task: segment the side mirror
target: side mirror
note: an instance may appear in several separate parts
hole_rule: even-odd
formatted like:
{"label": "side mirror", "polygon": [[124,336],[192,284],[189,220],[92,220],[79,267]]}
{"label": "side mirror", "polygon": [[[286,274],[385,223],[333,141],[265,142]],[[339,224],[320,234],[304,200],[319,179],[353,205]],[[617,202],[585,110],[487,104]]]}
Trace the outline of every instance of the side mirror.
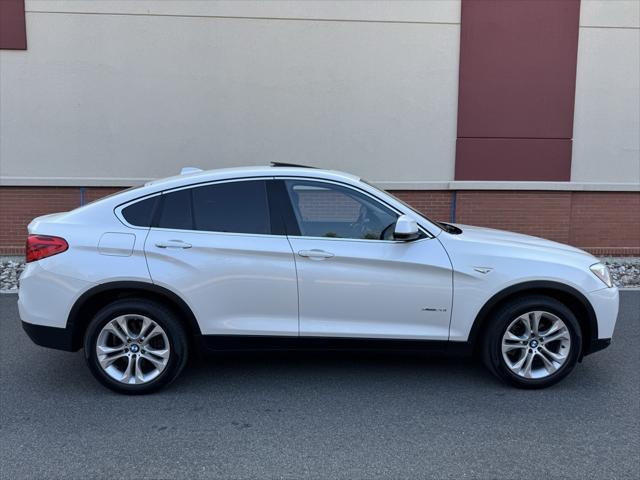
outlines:
{"label": "side mirror", "polygon": [[420,237],[420,232],[417,223],[411,218],[406,215],[400,215],[397,220],[395,225],[394,232],[394,238],[398,240],[406,241],[410,241],[415,240]]}

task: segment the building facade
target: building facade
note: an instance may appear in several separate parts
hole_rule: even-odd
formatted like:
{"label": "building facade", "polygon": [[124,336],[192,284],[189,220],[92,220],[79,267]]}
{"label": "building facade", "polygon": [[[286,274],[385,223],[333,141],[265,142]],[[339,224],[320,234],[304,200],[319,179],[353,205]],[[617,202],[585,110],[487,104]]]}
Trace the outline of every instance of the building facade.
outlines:
{"label": "building facade", "polygon": [[121,188],[177,173],[182,166],[209,168],[289,162],[350,171],[393,192],[433,218],[523,232],[575,245],[601,255],[640,255],[640,2],[633,0],[254,1],[1,0],[0,5],[0,254],[22,254],[27,223],[35,216],[73,208]]}

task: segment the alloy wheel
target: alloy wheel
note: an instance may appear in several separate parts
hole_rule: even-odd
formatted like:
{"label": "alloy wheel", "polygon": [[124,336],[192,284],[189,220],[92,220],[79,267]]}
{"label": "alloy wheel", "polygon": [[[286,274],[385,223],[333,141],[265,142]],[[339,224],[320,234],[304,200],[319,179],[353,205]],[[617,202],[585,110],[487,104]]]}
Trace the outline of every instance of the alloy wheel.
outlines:
{"label": "alloy wheel", "polygon": [[571,347],[571,335],[564,321],[554,314],[544,311],[530,311],[519,316],[510,323],[502,337],[502,356],[509,370],[520,377],[528,379],[542,379],[555,373],[566,363]]}
{"label": "alloy wheel", "polygon": [[101,330],[96,340],[96,353],[99,365],[108,376],[117,381],[126,384],[145,384],[157,378],[167,366],[171,353],[170,343],[164,329],[149,317],[138,314],[125,314],[108,321]]}

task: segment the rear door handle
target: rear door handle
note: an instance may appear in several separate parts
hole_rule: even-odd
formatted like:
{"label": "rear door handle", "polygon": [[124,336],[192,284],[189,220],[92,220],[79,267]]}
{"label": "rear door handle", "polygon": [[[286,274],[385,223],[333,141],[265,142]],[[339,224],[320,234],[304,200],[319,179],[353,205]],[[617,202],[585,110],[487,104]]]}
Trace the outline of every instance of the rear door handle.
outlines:
{"label": "rear door handle", "polygon": [[161,248],[176,248],[187,249],[192,247],[192,245],[181,240],[167,240],[169,241],[159,242],[155,243],[156,247]]}
{"label": "rear door handle", "polygon": [[317,249],[313,249],[309,250],[302,250],[298,252],[298,255],[302,257],[306,257],[311,259],[318,260],[334,257],[334,254],[323,250]]}

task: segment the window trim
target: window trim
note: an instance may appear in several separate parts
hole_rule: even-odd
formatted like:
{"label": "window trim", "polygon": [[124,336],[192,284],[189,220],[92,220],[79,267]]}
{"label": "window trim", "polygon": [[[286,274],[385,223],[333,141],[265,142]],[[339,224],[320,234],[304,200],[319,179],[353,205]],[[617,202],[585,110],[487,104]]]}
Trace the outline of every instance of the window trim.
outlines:
{"label": "window trim", "polygon": [[[344,188],[350,189],[358,193],[364,194],[369,197],[374,201],[381,203],[398,215],[406,215],[406,212],[403,211],[365,190],[350,184],[330,179],[323,179],[315,177],[297,176],[278,176],[274,178],[277,181],[281,181],[285,191],[287,201],[292,212],[294,208],[284,183],[285,180],[294,180],[311,181],[323,183],[334,184]],[[391,243],[394,244],[401,243],[405,244],[419,242],[425,240],[435,238],[423,225],[418,223],[418,228],[425,236],[409,242],[402,240],[363,239],[329,237],[305,236],[301,234],[297,220],[294,215],[294,220],[299,233],[298,235],[291,235],[287,233],[288,238],[290,236],[298,238],[321,240],[361,242]]]}

